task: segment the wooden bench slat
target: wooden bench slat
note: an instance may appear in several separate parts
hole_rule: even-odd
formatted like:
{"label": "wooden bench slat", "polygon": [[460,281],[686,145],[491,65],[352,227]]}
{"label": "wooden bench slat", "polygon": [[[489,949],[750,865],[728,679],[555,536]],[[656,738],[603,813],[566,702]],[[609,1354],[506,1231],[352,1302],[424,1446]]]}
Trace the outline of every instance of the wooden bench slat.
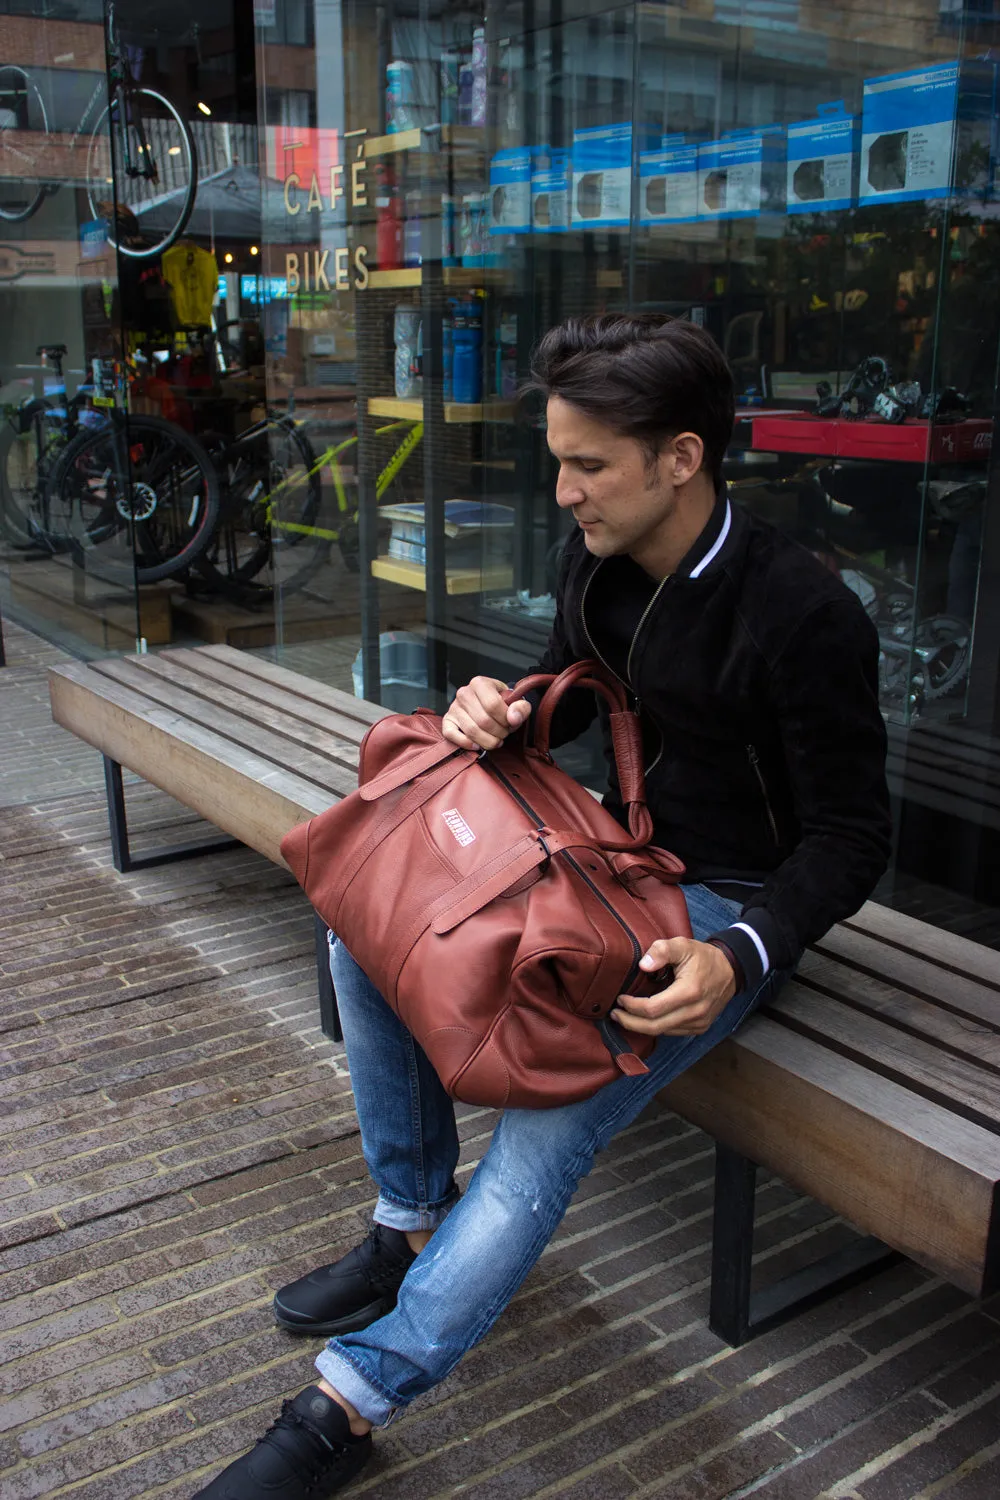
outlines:
{"label": "wooden bench slat", "polygon": [[329,732],[268,702],[266,697],[250,699],[244,691],[192,669],[173,652],[142,658],[142,672],[190,691],[208,703],[226,708],[250,727],[261,726],[274,732],[282,739],[316,752],[357,775],[358,757],[358,742]]}
{"label": "wooden bench slat", "polygon": [[671,1084],[661,1098],[680,1115],[830,1207],[866,1233],[871,1233],[976,1296],[1000,1285],[1000,1154],[996,1136],[971,1122],[760,1014]]}
{"label": "wooden bench slat", "polygon": [[995,1069],[997,1088],[1000,1093],[1000,1029],[995,1025],[983,1024],[935,1003],[901,990],[886,980],[854,969],[822,953],[807,950],[796,972],[796,980],[827,995],[843,1000],[863,1011],[926,1040],[940,1045],[978,1065]]}
{"label": "wooden bench slat", "polygon": [[975,978],[941,969],[922,958],[888,945],[872,935],[851,929],[834,928],[814,945],[814,950],[852,968],[979,1023],[1000,1031],[1000,994],[991,986]]}
{"label": "wooden bench slat", "polygon": [[328,790],[335,797],[344,796],[356,786],[356,772],[337,764],[328,758],[300,747],[281,735],[275,734],[249,718],[234,714],[159,676],[135,666],[143,658],[125,658],[117,660],[109,659],[92,665],[91,670],[120,682],[189,720],[212,730],[277,766],[285,766]]}
{"label": "wooden bench slat", "polygon": [[865,1064],[875,1077],[889,1078],[998,1134],[996,1153],[1000,1163],[1000,1090],[995,1073],[957,1057],[832,998],[791,981],[764,1011],[846,1057]]}
{"label": "wooden bench slat", "polygon": [[336,799],[325,789],[184,718],[172,710],[156,706],[126,686],[80,663],[50,669],[49,678],[53,717],[57,723],[170,794],[232,836],[254,848],[274,862],[281,865],[280,841],[292,827],[327,808]]}
{"label": "wooden bench slat", "polygon": [[1000,953],[941,928],[937,928],[908,915],[870,901],[840,926],[867,933],[895,949],[917,955],[922,959],[952,974],[969,976],[1000,990]]}
{"label": "wooden bench slat", "polygon": [[366,728],[392,711],[379,706],[313,679],[307,679],[300,674],[226,645],[213,645],[197,648],[207,656],[238,668],[243,672],[286,689],[310,701],[319,702],[332,709],[362,722]]}
{"label": "wooden bench slat", "polygon": [[285,688],[247,673],[237,673],[227,664],[204,656],[200,648],[176,648],[157,653],[157,660],[178,663],[203,679],[206,693],[214,692],[216,684],[220,684],[241,695],[249,704],[263,704],[297,722],[326,730],[332,735],[357,749],[370,725],[366,722],[331,709],[317,700],[290,692]]}

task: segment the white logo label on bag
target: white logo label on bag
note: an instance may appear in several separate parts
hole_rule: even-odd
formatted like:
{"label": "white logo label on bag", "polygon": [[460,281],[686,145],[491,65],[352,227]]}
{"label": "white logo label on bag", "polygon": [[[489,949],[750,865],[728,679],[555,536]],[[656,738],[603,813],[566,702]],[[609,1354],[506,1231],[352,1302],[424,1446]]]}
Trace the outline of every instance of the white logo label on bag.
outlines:
{"label": "white logo label on bag", "polygon": [[475,841],[476,836],[462,815],[455,807],[444,811],[442,815],[450,831],[458,843],[464,847]]}

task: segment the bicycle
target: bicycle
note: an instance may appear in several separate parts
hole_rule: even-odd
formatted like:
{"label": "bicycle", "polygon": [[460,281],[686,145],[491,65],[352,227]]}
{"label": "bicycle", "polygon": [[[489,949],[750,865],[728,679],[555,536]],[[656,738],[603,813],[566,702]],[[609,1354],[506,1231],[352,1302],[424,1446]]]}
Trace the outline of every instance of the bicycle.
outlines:
{"label": "bicycle", "polygon": [[59,453],[89,418],[100,424],[106,419],[89,406],[94,388],[82,383],[70,398],[64,382],[63,363],[68,348],[63,344],[44,344],[37,347],[35,354],[53,368],[57,384],[43,397],[29,398],[11,413],[0,429],[0,532],[10,543],[22,548],[38,545],[41,499]]}
{"label": "bicycle", "polygon": [[[198,572],[213,588],[259,607],[271,602],[276,585],[286,592],[303,586],[329,557],[330,548],[336,543],[348,571],[359,572],[360,556],[356,503],[352,504],[340,460],[358,442],[356,430],[316,455],[302,425],[290,414],[261,420],[229,444],[208,445],[220,476],[220,515],[216,532],[195,565]],[[376,479],[376,503],[380,503],[423,438],[423,423],[401,420],[376,429],[376,438],[406,432]],[[328,468],[340,524],[334,526],[319,525],[322,496],[320,474]],[[267,568],[275,582],[261,585],[254,580]]]}
{"label": "bicycle", "polygon": [[127,583],[146,584],[183,574],[210,543],[219,517],[219,486],[215,468],[201,444],[183,429],[160,417],[112,412],[100,429],[82,431],[62,450],[42,497],[38,536],[55,553],[69,553],[79,560],[87,550],[100,547],[104,552],[103,572]]}
{"label": "bicycle", "polygon": [[[87,149],[86,188],[92,218],[108,223],[108,240],[120,254],[138,259],[156,258],[179,237],[191,216],[197,185],[197,157],[192,131],[169,98],[137,82],[143,50],[123,45],[115,23],[113,4],[109,4],[106,17],[107,83],[108,102],[100,109],[106,81],[99,80],[68,143],[73,153],[93,118]],[[42,93],[28,71],[16,64],[0,65],[0,218],[13,222],[25,221],[35,214],[46,197],[58,192],[59,183],[44,182],[45,158],[51,154],[49,114]],[[176,213],[166,229],[146,245],[129,244],[144,207],[168,201],[179,194]],[[120,232],[119,217],[130,226],[127,233]]]}

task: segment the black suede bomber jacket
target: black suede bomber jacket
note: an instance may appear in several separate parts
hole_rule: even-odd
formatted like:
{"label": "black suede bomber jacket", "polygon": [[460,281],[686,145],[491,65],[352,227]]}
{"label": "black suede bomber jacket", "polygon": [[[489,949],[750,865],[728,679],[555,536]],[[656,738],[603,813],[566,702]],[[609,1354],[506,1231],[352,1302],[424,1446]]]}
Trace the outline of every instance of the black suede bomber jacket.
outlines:
{"label": "black suede bomber jacket", "polygon": [[[863,904],[887,865],[892,825],[885,776],[886,734],[878,703],[878,639],[857,597],[809,552],[720,493],[709,523],[676,572],[659,585],[635,630],[628,653],[627,686],[641,716],[645,750],[647,800],[655,825],[654,842],[680,856],[687,868],[686,881],[703,882],[744,904],[738,921],[716,934],[734,952],[751,988],[770,970],[793,968],[804,947]],[[602,626],[612,606],[601,576],[607,565],[587,552],[582,531],[575,530],[563,554],[552,635],[537,670],[556,673],[577,660],[601,655]],[[576,690],[564,699],[553,725],[553,745],[576,738],[600,712],[612,772],[605,805],[625,824],[610,748],[606,711],[591,692]]]}

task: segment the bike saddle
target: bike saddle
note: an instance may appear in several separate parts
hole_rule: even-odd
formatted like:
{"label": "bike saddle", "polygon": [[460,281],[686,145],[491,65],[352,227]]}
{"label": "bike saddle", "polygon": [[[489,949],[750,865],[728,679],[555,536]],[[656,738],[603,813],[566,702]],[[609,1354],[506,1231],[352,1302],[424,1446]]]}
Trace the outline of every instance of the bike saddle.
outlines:
{"label": "bike saddle", "polygon": [[36,347],[36,356],[40,356],[44,355],[50,358],[59,358],[66,355],[68,351],[66,344],[43,344]]}

